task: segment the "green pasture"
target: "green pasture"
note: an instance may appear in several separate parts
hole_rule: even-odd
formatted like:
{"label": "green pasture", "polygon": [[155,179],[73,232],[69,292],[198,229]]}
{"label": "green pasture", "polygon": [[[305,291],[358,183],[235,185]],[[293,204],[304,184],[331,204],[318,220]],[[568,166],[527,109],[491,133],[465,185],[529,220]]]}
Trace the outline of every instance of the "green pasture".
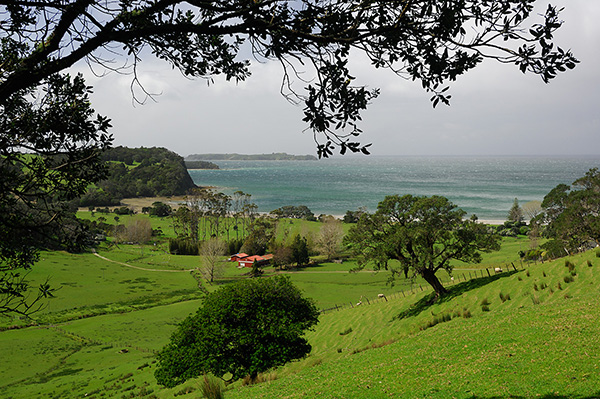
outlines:
{"label": "green pasture", "polygon": [[[170,272],[159,272],[136,269],[102,259],[92,253],[74,254],[58,252],[42,252],[41,260],[32,268],[27,277],[34,287],[47,279],[55,290],[54,297],[44,302],[44,308],[34,316],[42,322],[52,322],[104,313],[120,312],[199,297],[197,281],[186,271]],[[15,321],[0,320],[0,325],[10,324]]]}
{"label": "green pasture", "polygon": [[[355,262],[329,263],[286,271],[265,267],[265,275],[283,272],[325,311],[315,329],[306,335],[314,349],[309,357],[273,371],[268,378],[272,381],[250,387],[235,383],[228,388],[225,398],[360,398],[405,397],[440,398],[564,397],[583,398],[598,396],[600,389],[600,332],[599,307],[600,260],[593,251],[568,258],[576,265],[573,274],[565,265],[565,260],[520,266],[518,251],[529,243],[525,238],[509,238],[498,253],[485,254],[480,265],[456,265],[454,283],[444,271],[440,276],[452,293],[446,300],[431,306],[426,300],[431,291],[421,280],[398,278],[393,286],[387,285],[388,273],[369,270],[350,274]],[[198,398],[198,381],[194,380],[171,390],[157,386],[153,376],[155,352],[165,345],[179,322],[197,309],[203,296],[197,281],[187,270],[199,266],[199,257],[168,255],[163,246],[100,246],[98,255],[45,252],[28,277],[35,284],[50,276],[51,285],[61,288],[36,317],[38,326],[0,332],[0,357],[7,360],[0,367],[0,398],[140,397],[157,398]],[[246,278],[249,269],[238,269],[234,263],[228,263],[224,279],[203,287],[212,290],[237,279]],[[512,263],[518,267],[489,277],[484,270]],[[1,326],[28,324],[26,320],[2,320]],[[463,282],[476,268],[485,277]],[[433,326],[444,314],[452,319]],[[382,292],[387,298],[376,298]]]}
{"label": "green pasture", "polygon": [[[600,261],[592,251],[572,258],[576,264],[574,282],[565,283],[564,276],[572,275],[564,265],[564,260],[530,266],[528,269],[455,286],[450,300],[429,307],[418,301],[425,294],[418,294],[409,298],[395,296],[387,301],[378,301],[370,305],[329,312],[322,315],[319,324],[309,337],[314,349],[309,358],[278,370],[273,381],[249,387],[234,386],[227,394],[227,398],[372,398],[395,397],[436,398],[502,398],[506,397],[587,398],[597,397],[600,393],[600,315],[595,310],[600,304],[598,288]],[[443,314],[453,315],[452,320],[427,328],[428,323]],[[399,318],[399,313],[412,307],[416,309],[411,317]],[[480,303],[489,302],[489,311],[484,311]],[[503,302],[500,293],[511,297]],[[471,317],[460,316],[467,309]]]}

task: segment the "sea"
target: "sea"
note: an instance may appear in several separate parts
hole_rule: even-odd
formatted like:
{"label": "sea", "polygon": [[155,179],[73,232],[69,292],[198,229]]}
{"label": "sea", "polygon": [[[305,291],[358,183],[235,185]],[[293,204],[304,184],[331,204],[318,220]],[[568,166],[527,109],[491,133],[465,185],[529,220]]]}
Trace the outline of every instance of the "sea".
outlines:
{"label": "sea", "polygon": [[425,196],[438,195],[445,196],[469,215],[475,214],[481,221],[504,222],[516,197],[520,205],[533,200],[541,201],[548,192],[561,183],[569,185],[592,168],[600,167],[600,155],[594,156],[353,156],[341,156],[315,161],[212,161],[219,166],[220,170],[188,170],[196,185],[213,187],[229,195],[239,191],[249,194],[260,212],[268,212],[286,205],[305,205],[316,215],[326,214],[341,217],[348,211],[364,207],[371,212],[375,211],[379,202],[387,195],[397,194],[402,195],[408,194]]}

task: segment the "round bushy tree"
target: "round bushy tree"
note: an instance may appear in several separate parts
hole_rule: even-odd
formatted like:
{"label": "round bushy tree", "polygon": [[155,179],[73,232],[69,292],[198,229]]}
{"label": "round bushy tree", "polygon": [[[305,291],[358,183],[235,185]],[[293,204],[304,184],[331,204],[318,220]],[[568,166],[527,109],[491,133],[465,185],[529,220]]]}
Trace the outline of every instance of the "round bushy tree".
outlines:
{"label": "round bushy tree", "polygon": [[173,387],[199,375],[211,373],[229,382],[242,378],[248,375],[253,379],[260,373],[294,360],[302,358],[310,352],[311,346],[303,336],[305,331],[311,329],[318,321],[318,310],[312,300],[302,297],[301,292],[285,276],[276,276],[271,278],[261,278],[244,280],[224,287],[208,295],[197,313],[184,320],[173,334],[170,342],[158,355],[159,364],[155,374],[158,383],[167,387]]}

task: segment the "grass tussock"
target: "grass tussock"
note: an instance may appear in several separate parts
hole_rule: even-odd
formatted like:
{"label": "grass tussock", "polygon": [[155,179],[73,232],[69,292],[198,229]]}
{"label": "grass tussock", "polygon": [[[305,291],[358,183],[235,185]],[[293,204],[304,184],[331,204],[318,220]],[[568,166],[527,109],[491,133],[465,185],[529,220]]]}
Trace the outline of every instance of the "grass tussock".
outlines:
{"label": "grass tussock", "polygon": [[439,324],[451,321],[453,316],[449,313],[442,313],[442,314],[434,316],[432,320],[428,321],[427,323],[420,327],[421,330],[425,330]]}
{"label": "grass tussock", "polygon": [[352,327],[350,327],[345,330],[339,333],[340,336],[344,336],[349,334],[353,331]]}
{"label": "grass tussock", "polygon": [[505,301],[511,300],[510,294],[504,294],[501,292],[500,291],[499,296],[500,298],[502,303],[507,302]]}
{"label": "grass tussock", "polygon": [[489,302],[488,298],[484,298],[481,302],[480,304],[482,312],[488,312],[490,311],[490,307],[488,306],[492,303],[490,302]]}
{"label": "grass tussock", "polygon": [[569,283],[573,282],[574,280],[574,279],[573,275],[567,275],[563,277],[563,281],[568,284]]}
{"label": "grass tussock", "polygon": [[458,310],[453,313],[453,317],[456,318],[456,317],[471,318],[472,316],[471,312],[465,307],[461,310]]}
{"label": "grass tussock", "polygon": [[272,371],[274,372],[264,373],[258,374],[256,378],[252,379],[250,375],[245,376],[242,380],[242,386],[247,386],[265,383],[265,382],[269,382],[274,381],[278,379],[278,375],[277,372]]}
{"label": "grass tussock", "polygon": [[197,390],[193,387],[192,386],[188,386],[178,391],[173,394],[174,397],[185,395],[187,395]]}
{"label": "grass tussock", "polygon": [[208,399],[224,399],[224,391],[223,386],[221,381],[214,377],[210,377],[205,375],[200,383],[200,390],[203,396]]}
{"label": "grass tussock", "polygon": [[565,260],[565,267],[567,267],[570,272],[574,271],[575,267],[575,264],[569,260]]}
{"label": "grass tussock", "polygon": [[398,340],[392,338],[378,343],[374,343],[366,347],[355,349],[351,352],[351,354],[355,354],[363,352],[368,350],[380,348],[394,343]]}
{"label": "grass tussock", "polygon": [[323,363],[323,358],[319,357],[313,358],[315,357],[310,357],[307,363],[309,367],[312,367],[317,366]]}

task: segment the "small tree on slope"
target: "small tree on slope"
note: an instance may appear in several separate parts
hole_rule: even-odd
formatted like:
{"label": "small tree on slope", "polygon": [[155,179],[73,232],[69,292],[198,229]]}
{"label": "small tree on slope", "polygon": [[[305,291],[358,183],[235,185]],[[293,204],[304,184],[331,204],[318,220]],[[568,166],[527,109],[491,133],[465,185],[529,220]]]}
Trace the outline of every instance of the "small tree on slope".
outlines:
{"label": "small tree on slope", "polygon": [[260,373],[307,355],[311,349],[311,345],[302,337],[305,331],[317,324],[319,312],[312,300],[302,297],[301,293],[284,275],[270,278],[259,278],[244,280],[224,287],[207,295],[206,299],[195,315],[188,316],[173,334],[170,342],[158,355],[159,362],[155,374],[158,383],[167,387],[173,387],[199,375],[211,373],[221,378],[231,376],[226,382],[234,381],[248,375],[253,379]]}

